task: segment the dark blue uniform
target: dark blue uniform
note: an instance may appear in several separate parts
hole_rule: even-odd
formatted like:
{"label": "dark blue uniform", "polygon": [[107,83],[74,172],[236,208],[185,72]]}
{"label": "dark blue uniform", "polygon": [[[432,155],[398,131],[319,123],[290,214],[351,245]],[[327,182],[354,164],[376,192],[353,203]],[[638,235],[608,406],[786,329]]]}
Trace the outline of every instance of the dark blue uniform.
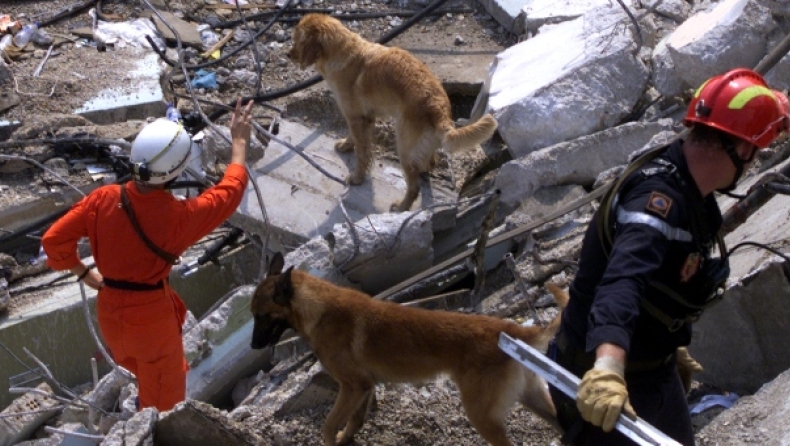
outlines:
{"label": "dark blue uniform", "polygon": [[[629,175],[622,184],[610,210],[613,243],[609,245],[602,241],[597,214],[586,232],[577,275],[570,287],[570,301],[563,313],[560,331],[548,351],[551,357],[580,377],[593,366],[595,348],[602,343],[615,343],[627,351],[626,378],[630,401],[639,416],[683,444],[694,444],[685,394],[675,368],[676,347],[688,345],[691,339],[691,323],[700,313],[707,295],[699,296],[700,271],[707,261],[722,221],[721,213],[713,195],[703,198],[689,172],[682,150],[682,141],[676,141],[661,152],[659,156]],[[578,422],[574,429],[583,428],[573,444],[607,445],[634,444],[619,433],[606,434],[590,424]],[[552,388],[551,392],[557,406],[560,423],[568,432],[576,419],[580,420],[574,401]]]}

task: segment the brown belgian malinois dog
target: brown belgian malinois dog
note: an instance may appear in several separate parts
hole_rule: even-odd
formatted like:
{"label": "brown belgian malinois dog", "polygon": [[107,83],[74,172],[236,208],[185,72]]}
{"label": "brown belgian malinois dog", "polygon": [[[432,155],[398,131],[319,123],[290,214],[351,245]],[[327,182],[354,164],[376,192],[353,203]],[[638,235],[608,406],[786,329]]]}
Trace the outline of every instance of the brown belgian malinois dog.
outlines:
{"label": "brown belgian malinois dog", "polygon": [[[545,328],[534,326],[526,327],[494,317],[412,308],[374,299],[362,292],[338,286],[291,267],[284,271],[284,257],[278,253],[273,259],[266,278],[257,287],[251,303],[254,325],[251,347],[257,349],[275,345],[286,328],[292,328],[307,341],[326,370],[339,384],[339,394],[321,430],[325,446],[347,444],[363,424],[369,407],[375,398],[375,384],[387,382],[424,383],[440,375],[448,375],[458,388],[466,414],[474,427],[491,445],[509,445],[505,421],[515,402],[519,401],[539,416],[556,425],[555,411],[545,381],[516,362],[498,348],[498,339],[501,331],[544,351],[559,326],[559,315]],[[550,290],[564,308],[568,296],[553,285]]]}

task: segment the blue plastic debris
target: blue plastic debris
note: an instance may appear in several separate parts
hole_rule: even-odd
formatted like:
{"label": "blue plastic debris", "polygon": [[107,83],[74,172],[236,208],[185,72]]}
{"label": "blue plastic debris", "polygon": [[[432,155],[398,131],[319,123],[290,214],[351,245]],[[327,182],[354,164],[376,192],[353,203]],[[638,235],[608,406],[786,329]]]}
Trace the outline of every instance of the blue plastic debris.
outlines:
{"label": "blue plastic debris", "polygon": [[219,87],[218,86],[215,73],[202,69],[196,71],[194,77],[191,82],[191,87],[196,88],[215,89]]}
{"label": "blue plastic debris", "polygon": [[701,398],[700,402],[694,405],[690,409],[690,413],[694,415],[698,414],[710,408],[717,406],[723,407],[727,409],[731,407],[739,397],[736,393],[730,393],[726,395],[706,395]]}

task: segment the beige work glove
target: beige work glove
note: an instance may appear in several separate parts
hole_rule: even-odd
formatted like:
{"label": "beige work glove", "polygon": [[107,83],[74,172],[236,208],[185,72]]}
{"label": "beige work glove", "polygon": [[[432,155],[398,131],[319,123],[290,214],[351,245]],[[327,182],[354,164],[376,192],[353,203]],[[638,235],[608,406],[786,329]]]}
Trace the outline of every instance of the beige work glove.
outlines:
{"label": "beige work glove", "polygon": [[676,367],[679,374],[686,394],[688,394],[691,389],[692,374],[701,372],[704,370],[701,364],[696,361],[689,353],[686,347],[677,347],[677,354]]}
{"label": "beige work glove", "polygon": [[604,432],[612,432],[621,412],[635,420],[637,416],[628,399],[628,394],[624,378],[624,364],[612,357],[604,356],[597,359],[593,368],[585,373],[578,389],[577,398],[577,407],[584,420],[596,426],[601,427]]}

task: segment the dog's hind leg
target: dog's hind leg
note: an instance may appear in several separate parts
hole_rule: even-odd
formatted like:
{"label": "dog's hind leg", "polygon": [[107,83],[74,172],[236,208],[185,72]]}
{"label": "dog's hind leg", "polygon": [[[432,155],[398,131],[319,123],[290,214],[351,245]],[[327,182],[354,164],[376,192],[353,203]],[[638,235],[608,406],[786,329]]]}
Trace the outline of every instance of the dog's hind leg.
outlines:
{"label": "dog's hind leg", "polygon": [[409,210],[418,196],[419,196],[420,183],[419,172],[414,167],[407,163],[402,163],[402,168],[406,182],[407,189],[404,197],[401,201],[392,203],[390,210],[394,212],[404,212]]}
{"label": "dog's hind leg", "polygon": [[506,419],[518,396],[511,385],[512,377],[508,377],[506,373],[486,374],[479,374],[475,373],[467,374],[458,384],[464,409],[470,422],[480,435],[490,444],[494,446],[512,446],[507,436]]}
{"label": "dog's hind leg", "polygon": [[335,150],[342,152],[347,152],[353,149],[355,154],[355,165],[353,173],[350,174],[347,180],[351,185],[358,185],[363,182],[372,161],[372,133],[375,121],[374,116],[356,115],[352,115],[345,117],[350,131],[350,135],[347,139],[339,140],[335,145]]}
{"label": "dog's hind leg", "polygon": [[340,383],[340,387],[338,395],[332,408],[322,428],[322,434],[325,446],[335,446],[340,435],[338,433],[339,429],[347,424],[360,406],[365,402],[369,391],[373,385],[354,383]]}
{"label": "dog's hind leg", "polygon": [[373,387],[368,390],[368,395],[364,397],[362,403],[352,415],[345,427],[337,437],[337,445],[349,445],[354,436],[361,428],[364,423],[366,416],[369,411],[371,406],[375,400],[375,388]]}
{"label": "dog's hind leg", "polygon": [[397,121],[396,126],[397,151],[406,183],[406,192],[404,198],[400,201],[392,204],[391,211],[400,212],[408,211],[420,193],[420,174],[431,170],[434,151],[439,145],[439,140],[432,136],[432,134],[422,127],[423,123],[408,121]]}
{"label": "dog's hind leg", "polygon": [[556,409],[549,393],[547,385],[545,381],[531,372],[525,370],[525,386],[520,401],[525,407],[558,429],[560,429],[556,416]]}

